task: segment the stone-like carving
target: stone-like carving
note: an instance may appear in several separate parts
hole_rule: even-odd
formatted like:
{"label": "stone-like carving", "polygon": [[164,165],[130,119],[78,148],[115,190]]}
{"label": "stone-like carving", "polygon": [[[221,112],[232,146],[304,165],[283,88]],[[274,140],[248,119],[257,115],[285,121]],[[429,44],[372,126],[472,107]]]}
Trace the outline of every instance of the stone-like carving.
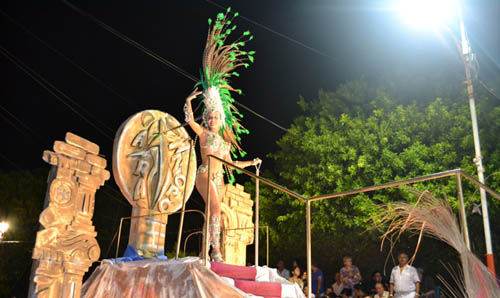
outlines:
{"label": "stone-like carving", "polygon": [[246,265],[246,246],[253,243],[254,239],[254,224],[252,220],[253,214],[253,202],[249,193],[245,193],[242,185],[237,184],[234,186],[227,183],[225,194],[221,203],[223,230],[222,250],[225,263],[244,266]]}
{"label": "stone-like carving", "polygon": [[52,182],[49,189],[50,199],[48,207],[41,213],[39,221],[45,229],[38,232],[32,258],[39,260],[39,265],[36,271],[34,280],[36,284],[35,297],[80,297],[81,286],[84,273],[87,272],[92,263],[98,260],[100,253],[100,249],[95,238],[97,234],[92,223],[92,218],[94,210],[94,198],[95,192],[110,176],[109,171],[105,170],[106,160],[98,156],[99,146],[69,132],[66,135],[66,142],[56,141],[53,148],[54,152],[47,150],[43,152],[43,160],[52,165],[57,166],[57,176]]}
{"label": "stone-like carving", "polygon": [[181,207],[183,198],[189,198],[193,190],[196,173],[196,157],[194,147],[189,157],[191,139],[186,131],[175,118],[163,112],[154,110],[146,110],[132,116],[123,123],[115,137],[113,153],[113,171],[114,177],[123,194],[132,206],[132,216],[143,216],[136,218],[132,218],[128,244],[135,249],[141,256],[152,257],[163,253],[166,227],[168,216],[154,214],[175,212]]}

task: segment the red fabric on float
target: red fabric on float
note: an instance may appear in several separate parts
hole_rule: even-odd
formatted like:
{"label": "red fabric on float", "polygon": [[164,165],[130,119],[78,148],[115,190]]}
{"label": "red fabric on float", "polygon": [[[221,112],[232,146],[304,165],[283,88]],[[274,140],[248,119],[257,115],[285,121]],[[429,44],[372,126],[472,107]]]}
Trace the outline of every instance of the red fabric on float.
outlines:
{"label": "red fabric on float", "polygon": [[214,272],[220,276],[224,277],[228,277],[233,279],[250,280],[254,281],[256,279],[257,271],[255,267],[246,267],[234,265],[227,264],[223,263],[211,262],[211,266],[210,269]]}

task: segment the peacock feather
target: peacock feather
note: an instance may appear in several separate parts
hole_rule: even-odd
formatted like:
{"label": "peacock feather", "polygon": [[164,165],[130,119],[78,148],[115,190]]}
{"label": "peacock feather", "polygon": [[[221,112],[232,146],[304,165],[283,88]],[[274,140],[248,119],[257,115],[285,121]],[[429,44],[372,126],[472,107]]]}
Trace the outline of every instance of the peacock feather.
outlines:
{"label": "peacock feather", "polygon": [[209,26],[207,39],[203,55],[202,68],[200,72],[201,79],[194,87],[201,86],[205,91],[212,87],[216,87],[219,93],[223,108],[224,116],[224,121],[220,132],[223,137],[233,145],[232,148],[233,157],[237,158],[236,151],[238,151],[242,157],[247,153],[240,148],[241,134],[247,134],[250,132],[243,127],[239,120],[244,117],[234,105],[234,100],[232,93],[242,94],[241,89],[234,89],[229,82],[232,77],[239,77],[239,74],[235,70],[242,67],[247,68],[254,60],[255,51],[245,51],[242,49],[253,37],[249,31],[244,31],[241,36],[232,42],[228,42],[228,38],[237,27],[233,22],[239,13],[231,13],[231,7],[224,13],[218,13],[215,21],[209,18],[208,21]]}

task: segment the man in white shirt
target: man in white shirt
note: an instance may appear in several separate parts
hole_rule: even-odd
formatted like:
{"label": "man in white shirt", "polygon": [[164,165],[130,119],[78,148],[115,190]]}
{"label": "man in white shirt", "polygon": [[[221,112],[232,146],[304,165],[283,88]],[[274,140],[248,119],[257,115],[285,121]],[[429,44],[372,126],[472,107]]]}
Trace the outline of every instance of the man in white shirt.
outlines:
{"label": "man in white shirt", "polygon": [[279,260],[277,264],[277,273],[282,277],[286,279],[291,278],[289,270],[286,269],[284,265],[284,261],[283,260]]}
{"label": "man in white shirt", "polygon": [[417,270],[412,266],[407,264],[408,262],[408,256],[405,252],[401,252],[398,256],[399,265],[393,268],[390,279],[390,291],[389,289],[390,298],[414,298],[419,296],[420,288],[420,281]]}

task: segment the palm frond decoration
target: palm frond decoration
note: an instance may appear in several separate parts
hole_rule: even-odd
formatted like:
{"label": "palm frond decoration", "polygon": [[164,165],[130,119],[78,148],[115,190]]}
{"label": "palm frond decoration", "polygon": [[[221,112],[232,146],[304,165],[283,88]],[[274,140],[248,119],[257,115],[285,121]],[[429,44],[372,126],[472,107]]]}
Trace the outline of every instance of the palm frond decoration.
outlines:
{"label": "palm frond decoration", "polygon": [[458,252],[461,262],[461,270],[453,275],[455,286],[451,286],[451,283],[442,280],[454,297],[467,297],[472,298],[485,297],[500,297],[500,288],[495,277],[492,276],[488,269],[467,247],[454,214],[449,204],[446,200],[441,200],[436,198],[427,191],[421,193],[415,205],[404,202],[391,203],[383,206],[384,214],[375,221],[378,227],[388,226],[382,236],[382,247],[386,239],[393,241],[394,237],[397,238],[404,232],[408,232],[413,234],[420,235],[415,253],[411,259],[414,259],[423,235],[443,241],[452,247]]}

